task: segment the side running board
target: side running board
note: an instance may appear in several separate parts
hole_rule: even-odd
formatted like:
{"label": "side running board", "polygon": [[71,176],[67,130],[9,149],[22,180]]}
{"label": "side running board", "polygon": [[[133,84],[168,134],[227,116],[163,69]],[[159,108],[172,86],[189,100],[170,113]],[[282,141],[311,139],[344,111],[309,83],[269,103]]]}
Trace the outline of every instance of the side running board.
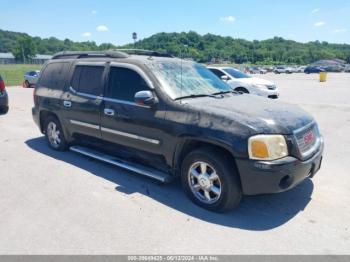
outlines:
{"label": "side running board", "polygon": [[120,167],[128,170],[148,177],[159,181],[165,183],[171,182],[172,178],[170,175],[143,165],[134,163],[131,163],[118,158],[86,147],[78,146],[74,146],[70,147],[71,152],[72,151],[80,154],[86,156]]}

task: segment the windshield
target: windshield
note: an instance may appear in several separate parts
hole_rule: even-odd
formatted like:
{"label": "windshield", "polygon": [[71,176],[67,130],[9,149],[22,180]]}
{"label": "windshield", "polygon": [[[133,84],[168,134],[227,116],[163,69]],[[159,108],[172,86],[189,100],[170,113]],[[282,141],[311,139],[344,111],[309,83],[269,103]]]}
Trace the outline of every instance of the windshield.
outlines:
{"label": "windshield", "polygon": [[173,99],[189,96],[204,95],[210,95],[221,92],[228,92],[233,90],[229,86],[209,70],[200,64],[184,61],[182,65],[178,60],[173,61],[155,61],[149,64],[152,70],[161,83],[166,93]]}
{"label": "windshield", "polygon": [[238,70],[231,68],[226,68],[224,69],[223,70],[233,77],[238,79],[245,78],[250,78],[252,77]]}

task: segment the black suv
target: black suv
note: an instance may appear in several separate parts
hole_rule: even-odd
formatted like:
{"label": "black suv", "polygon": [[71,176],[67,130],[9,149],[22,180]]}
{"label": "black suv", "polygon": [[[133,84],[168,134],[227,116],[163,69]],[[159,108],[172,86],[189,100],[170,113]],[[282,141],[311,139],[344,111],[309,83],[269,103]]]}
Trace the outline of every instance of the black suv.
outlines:
{"label": "black suv", "polygon": [[323,149],[323,141],[315,121],[310,115],[295,106],[254,96],[232,92],[229,86],[202,65],[150,51],[129,52],[110,51],[106,52],[67,52],[57,54],[44,66],[34,94],[35,105],[32,111],[35,122],[46,136],[49,146],[56,150],[71,150],[164,182],[180,176],[184,190],[195,203],[207,209],[220,212],[227,211],[238,205],[243,194],[250,195],[281,192],[290,189],[308,177],[313,177],[321,165]]}

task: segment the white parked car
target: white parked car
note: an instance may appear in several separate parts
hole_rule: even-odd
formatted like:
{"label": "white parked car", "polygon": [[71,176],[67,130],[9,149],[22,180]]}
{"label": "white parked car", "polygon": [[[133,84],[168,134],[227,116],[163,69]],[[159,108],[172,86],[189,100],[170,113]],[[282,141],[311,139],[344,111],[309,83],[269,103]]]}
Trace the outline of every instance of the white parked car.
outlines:
{"label": "white parked car", "polygon": [[298,73],[304,73],[304,71],[306,68],[306,66],[299,66],[296,71]]}
{"label": "white parked car", "polygon": [[279,97],[278,89],[274,83],[270,81],[248,75],[234,68],[230,67],[208,67],[209,70],[219,77],[224,81],[225,81],[230,85],[233,90],[240,92],[253,94],[269,98],[276,99]]}
{"label": "white parked car", "polygon": [[289,74],[296,73],[297,72],[297,68],[293,66],[290,66],[286,68],[286,73]]}
{"label": "white parked car", "polygon": [[273,71],[276,75],[277,74],[286,73],[286,67],[284,66],[276,66]]}

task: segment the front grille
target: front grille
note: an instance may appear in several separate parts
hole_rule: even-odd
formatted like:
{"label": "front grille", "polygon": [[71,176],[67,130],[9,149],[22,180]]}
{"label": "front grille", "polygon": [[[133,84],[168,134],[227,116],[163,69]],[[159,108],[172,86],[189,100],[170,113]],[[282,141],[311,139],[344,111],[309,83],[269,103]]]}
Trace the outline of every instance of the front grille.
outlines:
{"label": "front grille", "polygon": [[294,135],[300,156],[304,159],[305,159],[312,155],[316,152],[320,145],[321,141],[321,139],[318,128],[316,123],[312,123],[312,124],[306,126],[294,132]]}

